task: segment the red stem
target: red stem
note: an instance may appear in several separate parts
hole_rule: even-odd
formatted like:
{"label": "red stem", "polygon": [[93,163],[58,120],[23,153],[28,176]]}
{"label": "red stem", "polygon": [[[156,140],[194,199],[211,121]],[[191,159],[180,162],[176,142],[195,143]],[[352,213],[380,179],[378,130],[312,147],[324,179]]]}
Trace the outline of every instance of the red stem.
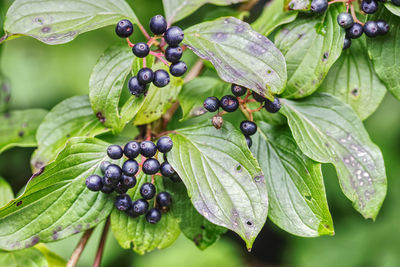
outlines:
{"label": "red stem", "polygon": [[108,217],[105,225],[103,229],[103,230],[99,245],[96,255],[93,265],[93,267],[98,267],[100,266],[102,257],[104,250],[106,240],[110,224],[110,218]]}

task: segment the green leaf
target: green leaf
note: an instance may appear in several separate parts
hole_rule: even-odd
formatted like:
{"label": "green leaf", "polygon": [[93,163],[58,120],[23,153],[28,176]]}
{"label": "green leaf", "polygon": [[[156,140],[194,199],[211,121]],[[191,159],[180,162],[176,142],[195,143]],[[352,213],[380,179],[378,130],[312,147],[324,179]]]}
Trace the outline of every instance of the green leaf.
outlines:
{"label": "green leaf", "polygon": [[246,1],[244,0],[163,0],[163,4],[166,17],[169,23],[172,23],[180,20],[188,16],[194,12],[199,8],[205,4],[212,4],[221,6],[230,5]]}
{"label": "green leaf", "polygon": [[278,94],[283,91],[287,77],[285,60],[282,54],[269,39],[251,29],[250,25],[238,19],[231,17],[221,18],[214,21],[200,23],[191,27],[185,31],[185,42],[192,51],[202,58],[210,61],[216,69],[221,79],[229,83],[235,83],[247,87],[272,100],[274,94]]}
{"label": "green leaf", "polygon": [[214,224],[230,229],[240,235],[250,249],[255,239],[265,222],[268,208],[268,199],[264,176],[256,160],[248,148],[244,136],[226,121],[220,131],[208,124],[202,124],[189,128],[178,130],[171,137],[175,146],[168,154],[168,161],[177,172],[186,186],[191,200],[197,211]]}
{"label": "green leaf", "polygon": [[382,154],[378,147],[372,143],[361,121],[350,107],[331,95],[325,93],[321,93],[300,101],[283,100],[282,112],[287,117],[293,136],[303,153],[314,160],[324,163],[332,163],[336,168],[341,188],[345,195],[353,202],[353,206],[366,218],[375,219],[386,195],[387,185],[385,170]]}
{"label": "green leaf", "polygon": [[64,259],[55,253],[51,251],[43,244],[39,243],[34,248],[38,249],[45,257],[49,266],[50,267],[65,267],[67,263]]}
{"label": "green leaf", "polygon": [[[171,106],[173,102],[175,102],[181,89],[183,84],[183,80],[181,78],[170,76],[170,83],[166,86],[161,88],[157,87],[152,83],[149,88],[146,96],[134,120],[134,124],[137,125],[147,124],[152,122],[160,118]],[[163,69],[167,70],[167,68],[160,63],[155,65],[154,69]]]}
{"label": "green leaf", "polygon": [[92,137],[104,132],[108,131],[95,116],[91,108],[88,96],[84,95],[85,96],[74,96],[63,101],[54,107],[46,116],[37,130],[36,137],[38,144],[38,148],[34,153],[31,160],[32,168],[37,171],[49,162],[53,160],[62,149],[69,138],[82,136],[85,137]]}
{"label": "green leaf", "polygon": [[5,205],[14,198],[14,194],[12,188],[4,178],[0,177],[0,207],[2,207]]}
{"label": "green leaf", "polygon": [[[177,219],[173,216],[171,211],[163,214],[160,222],[156,224],[151,224],[147,222],[144,216],[133,218],[129,216],[125,213],[114,209],[111,215],[111,225],[113,233],[121,246],[126,249],[132,248],[136,253],[143,254],[154,250],[168,247],[179,237],[180,231]],[[136,186],[128,192],[133,201],[142,198],[140,194],[140,188],[143,183],[147,182],[151,182],[151,176],[145,175],[142,173],[137,177],[138,181]],[[164,191],[165,183],[170,182],[165,180],[160,176],[156,176],[155,182],[158,192]],[[154,199],[149,202],[149,207],[153,207],[154,203]],[[172,210],[174,208],[175,202],[173,202]]]}
{"label": "green leaf", "polygon": [[36,139],[35,137],[37,129],[39,125],[47,113],[47,111],[40,109],[28,109],[26,110],[18,110],[0,114],[0,153],[10,148],[15,147],[32,147],[36,146]]}
{"label": "green leaf", "polygon": [[264,35],[268,36],[274,30],[280,26],[291,22],[297,18],[297,12],[285,10],[283,0],[272,0],[266,4],[262,13],[255,22],[251,24],[254,30]]}
{"label": "green leaf", "polygon": [[48,263],[44,255],[36,248],[33,247],[31,248],[15,251],[0,251],[0,266],[15,267],[52,267]]}
{"label": "green leaf", "polygon": [[187,83],[183,87],[178,97],[183,113],[181,121],[189,119],[189,118],[199,116],[204,114],[208,111],[204,109],[203,104],[204,101],[207,96],[214,96],[219,98],[225,95],[230,92],[226,83],[218,79],[210,77],[198,77]]}
{"label": "green leaf", "polygon": [[319,91],[329,93],[337,97],[342,101],[350,105],[361,119],[363,120],[369,117],[378,107],[386,93],[386,88],[380,80],[374,70],[373,65],[368,56],[364,40],[358,40],[353,42],[351,47],[342,53],[340,57],[331,68],[322,85],[320,86]]}
{"label": "green leaf", "polygon": [[[0,113],[1,113],[7,110],[8,106],[11,96],[11,88],[10,84],[8,80],[1,72],[1,69],[0,72]],[[0,48],[0,52],[1,54],[1,50]]]}
{"label": "green leaf", "polygon": [[311,2],[311,0],[284,0],[285,2],[285,7],[286,9],[295,10],[301,10],[303,11],[310,10]]}
{"label": "green leaf", "polygon": [[367,18],[370,20],[384,18],[390,26],[390,31],[384,36],[379,36],[376,38],[367,38],[368,53],[373,62],[376,73],[386,86],[386,87],[396,98],[400,100],[400,76],[397,74],[400,73],[400,54],[396,52],[400,49],[400,30],[398,26],[400,23],[400,17],[393,14],[384,8],[382,8],[373,16]]}
{"label": "green leaf", "polygon": [[71,41],[80,34],[110,25],[114,25],[120,20],[125,18],[130,19],[133,23],[137,23],[138,21],[136,16],[127,3],[123,0],[100,0],[94,1],[70,0],[66,1],[62,0],[43,0],[39,1],[25,0],[15,0],[7,12],[4,27],[6,34],[6,38],[11,36],[16,37],[23,35],[31,36],[47,44],[55,45],[65,43]]}
{"label": "green leaf", "polygon": [[[390,2],[388,2],[384,4],[387,9],[392,13],[397,16],[400,16],[400,6],[397,6]],[[386,16],[385,19],[386,21]],[[390,28],[393,29],[395,28]]]}
{"label": "green leaf", "polygon": [[13,250],[29,247],[35,245],[39,242],[49,242],[61,239],[88,229],[98,224],[108,216],[113,206],[113,196],[107,195],[100,192],[92,192],[86,188],[85,179],[93,173],[100,173],[99,166],[103,160],[108,159],[106,149],[109,144],[94,138],[82,138],[76,137],[70,139],[67,145],[60,153],[54,162],[48,165],[32,176],[23,194],[0,210],[0,249]]}
{"label": "green leaf", "polygon": [[273,127],[263,122],[258,122],[258,132],[252,137],[253,143],[251,150],[257,159],[266,176],[266,181],[269,199],[269,211],[268,216],[274,223],[284,230],[295,235],[306,237],[315,237],[321,235],[330,235],[334,233],[332,220],[327,203],[321,170],[321,165],[304,155],[297,145],[290,132],[287,127],[281,128]]}
{"label": "green leaf", "polygon": [[198,213],[191,202],[186,190],[185,186],[181,183],[167,183],[167,191],[172,193],[172,197],[174,202],[173,211],[174,216],[179,219],[179,225],[182,232],[189,240],[193,241],[196,246],[200,249],[203,250],[207,248],[216,242],[219,238],[221,234],[225,233],[228,230],[224,228],[211,223],[204,217]]}
{"label": "green leaf", "polygon": [[288,80],[286,90],[281,95],[286,98],[299,98],[307,96],[313,93],[319,87],[330,68],[340,55],[342,51],[345,32],[341,27],[337,27],[337,16],[342,10],[342,5],[331,5],[328,11],[321,15],[316,15],[313,17],[305,17],[297,19],[293,22],[283,27],[275,36],[275,44],[282,52],[286,58],[288,75]]}

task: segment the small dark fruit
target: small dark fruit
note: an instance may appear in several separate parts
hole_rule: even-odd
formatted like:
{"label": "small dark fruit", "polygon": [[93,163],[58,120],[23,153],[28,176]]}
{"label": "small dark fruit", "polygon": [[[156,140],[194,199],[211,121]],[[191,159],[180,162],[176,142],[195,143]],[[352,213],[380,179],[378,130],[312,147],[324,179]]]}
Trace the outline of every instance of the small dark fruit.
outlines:
{"label": "small dark fruit", "polygon": [[157,142],[157,147],[158,151],[162,153],[166,153],[170,151],[172,148],[173,147],[173,143],[172,139],[168,136],[162,136]]}
{"label": "small dark fruit", "polygon": [[115,207],[119,210],[122,211],[126,211],[131,208],[132,203],[131,199],[128,195],[124,194],[125,195],[120,195],[116,197],[115,203]]}
{"label": "small dark fruit", "polygon": [[328,0],[313,0],[311,3],[311,8],[310,6],[311,11],[318,13],[322,13],[326,11],[328,7]]}
{"label": "small dark fruit", "polygon": [[132,51],[134,55],[140,58],[144,58],[145,57],[149,54],[150,50],[149,46],[146,43],[142,42],[138,42],[140,43],[136,43],[132,48]]}
{"label": "small dark fruit", "polygon": [[390,29],[390,27],[388,23],[386,21],[382,20],[377,20],[379,21],[376,21],[378,29],[378,34],[380,35],[384,35],[388,33]]}
{"label": "small dark fruit", "polygon": [[231,87],[232,94],[238,97],[242,96],[247,92],[247,88],[244,87],[236,84],[232,84]]}
{"label": "small dark fruit", "polygon": [[122,176],[121,183],[127,187],[129,189],[135,187],[135,186],[137,182],[137,181],[136,177],[132,176],[128,176],[123,174]]}
{"label": "small dark fruit", "polygon": [[133,77],[131,77],[128,83],[128,88],[131,94],[137,96],[139,96],[144,93],[146,89],[146,85],[140,83],[137,77],[135,76]]}
{"label": "small dark fruit", "polygon": [[110,193],[114,192],[115,188],[116,187],[104,184],[104,179],[103,182],[103,186],[101,190],[101,192],[107,194],[112,194]]}
{"label": "small dark fruit", "polygon": [[161,192],[157,195],[156,200],[156,201],[159,207],[169,207],[171,205],[172,201],[171,195],[167,192]]}
{"label": "small dark fruit", "polygon": [[156,192],[156,189],[154,185],[150,183],[145,183],[141,186],[140,191],[140,193],[143,198],[147,200],[152,199],[154,196]]}
{"label": "small dark fruit", "polygon": [[107,180],[109,180],[111,184],[116,185],[120,180],[122,175],[122,171],[120,167],[119,166],[114,164],[111,164],[106,168],[104,177],[109,179]]}
{"label": "small dark fruit", "polygon": [[129,159],[127,160],[126,160],[122,166],[122,171],[125,175],[129,176],[133,176],[137,173],[139,169],[139,165],[136,160]]}
{"label": "small dark fruit", "polygon": [[246,141],[249,148],[251,148],[252,144],[252,141],[250,137],[249,136],[245,136]]}
{"label": "small dark fruit", "polygon": [[152,17],[150,21],[150,29],[154,34],[159,35],[164,34],[167,28],[167,22],[163,16],[161,15],[157,15],[153,17]]}
{"label": "small dark fruit", "polygon": [[203,105],[206,110],[210,112],[214,112],[217,111],[220,106],[220,101],[215,97],[209,97],[204,101]]}
{"label": "small dark fruit", "polygon": [[119,194],[124,194],[130,189],[120,181],[116,186],[115,188],[115,192],[117,192]]}
{"label": "small dark fruit", "polygon": [[239,107],[239,103],[237,99],[234,96],[230,95],[225,95],[227,96],[223,96],[220,101],[220,105],[223,110],[229,112],[234,112]]}
{"label": "small dark fruit", "polygon": [[148,175],[156,174],[160,169],[160,164],[158,160],[153,158],[148,158],[150,159],[145,160],[143,164],[142,169],[145,174],[150,174]]}
{"label": "small dark fruit", "polygon": [[148,158],[152,157],[156,154],[157,150],[157,148],[155,144],[151,141],[144,141],[140,143],[140,151],[141,155]]}
{"label": "small dark fruit", "polygon": [[115,31],[118,36],[122,38],[126,38],[130,36],[133,32],[134,30],[133,25],[129,20],[125,19],[124,19],[120,21],[119,21],[116,26]]}
{"label": "small dark fruit", "polygon": [[133,216],[138,216],[144,214],[148,211],[149,204],[148,203],[145,199],[138,199],[132,203],[132,208],[131,208]]}
{"label": "small dark fruit", "polygon": [[110,145],[107,149],[107,155],[112,159],[118,159],[122,158],[123,154],[123,151],[121,147],[117,145]]}
{"label": "small dark fruit", "polygon": [[266,98],[253,91],[252,94],[253,98],[258,102],[263,103],[266,99]]}
{"label": "small dark fruit", "polygon": [[363,29],[364,33],[369,37],[376,37],[379,33],[379,31],[377,23],[374,21],[367,21],[364,26]]}
{"label": "small dark fruit", "polygon": [[147,84],[152,82],[154,79],[154,72],[149,68],[141,68],[137,74],[137,78],[139,82],[139,83],[143,84]]}
{"label": "small dark fruit", "polygon": [[182,56],[183,52],[182,48],[179,46],[168,46],[165,52],[165,57],[169,62],[174,63],[178,62]]}
{"label": "small dark fruit", "polygon": [[351,42],[352,42],[350,38],[345,37],[344,41],[343,50],[347,49],[351,46]]}
{"label": "small dark fruit", "polygon": [[173,26],[168,29],[167,29],[165,33],[164,38],[168,45],[178,45],[183,41],[184,37],[184,33],[181,28],[180,28],[176,26]]}
{"label": "small dark fruit", "polygon": [[346,36],[352,39],[356,39],[360,37],[363,33],[363,27],[362,25],[358,23],[354,23],[351,27],[346,30]]}
{"label": "small dark fruit", "polygon": [[124,148],[124,152],[125,156],[129,158],[130,159],[135,159],[140,153],[140,144],[138,142],[134,141],[131,141],[127,143]]}
{"label": "small dark fruit", "polygon": [[187,70],[187,64],[182,61],[178,61],[178,62],[171,64],[170,69],[169,68],[171,75],[172,75],[176,77],[180,77],[180,76],[184,75]]}
{"label": "small dark fruit", "polygon": [[154,77],[153,84],[157,87],[164,87],[169,84],[170,80],[170,77],[168,73],[164,70],[161,69],[154,72]]}
{"label": "small dark fruit", "polygon": [[246,120],[244,121],[242,121],[240,125],[240,129],[244,135],[250,136],[256,133],[257,129],[257,125],[254,122]]}
{"label": "small dark fruit", "polygon": [[337,21],[340,26],[345,29],[350,28],[354,23],[353,19],[350,13],[345,12],[341,12],[337,17]]}
{"label": "small dark fruit", "polygon": [[86,180],[86,185],[89,190],[94,191],[99,191],[101,190],[103,186],[102,179],[100,176],[96,175],[90,175]]}
{"label": "small dark fruit", "polygon": [[160,171],[163,176],[168,177],[173,177],[171,176],[175,174],[175,171],[170,164],[166,161],[165,161],[161,164],[160,169]]}
{"label": "small dark fruit", "polygon": [[279,111],[281,107],[281,105],[280,101],[278,97],[275,97],[273,102],[272,102],[267,99],[266,98],[265,104],[265,108],[268,112],[273,113],[275,113]]}
{"label": "small dark fruit", "polygon": [[108,161],[103,161],[100,165],[101,172],[104,174],[106,169],[111,163]]}
{"label": "small dark fruit", "polygon": [[361,8],[364,13],[368,14],[372,14],[376,12],[378,8],[378,3],[374,0],[363,0],[361,3]]}
{"label": "small dark fruit", "polygon": [[147,212],[146,217],[147,222],[151,223],[149,224],[154,224],[158,223],[161,219],[161,211],[155,208],[152,208]]}

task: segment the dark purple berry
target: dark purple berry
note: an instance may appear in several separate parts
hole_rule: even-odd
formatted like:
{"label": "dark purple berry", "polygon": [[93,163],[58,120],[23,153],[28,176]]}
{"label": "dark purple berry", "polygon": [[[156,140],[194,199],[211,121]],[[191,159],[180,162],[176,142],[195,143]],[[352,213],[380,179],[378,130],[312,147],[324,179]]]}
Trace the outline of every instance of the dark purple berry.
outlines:
{"label": "dark purple berry", "polygon": [[252,93],[253,98],[258,102],[262,103],[267,99],[254,91]]}
{"label": "dark purple berry", "polygon": [[138,42],[140,43],[136,43],[132,48],[132,51],[134,55],[140,58],[144,58],[145,57],[149,54],[150,50],[149,46],[146,43],[142,42]]}
{"label": "dark purple berry", "polygon": [[184,33],[181,28],[180,28],[176,26],[173,26],[168,29],[167,29],[165,33],[164,38],[168,45],[178,45],[183,41],[184,37]]}
{"label": "dark purple berry", "polygon": [[127,187],[128,189],[132,188],[136,185],[137,181],[137,179],[133,176],[128,176],[123,174],[122,176],[121,183]]}
{"label": "dark purple berry", "polygon": [[367,21],[364,26],[363,29],[364,33],[369,37],[375,37],[377,36],[379,32],[377,24],[375,21]]}
{"label": "dark purple berry", "polygon": [[112,159],[118,159],[122,158],[123,154],[123,151],[121,147],[117,145],[110,145],[107,149],[107,155]]}
{"label": "dark purple berry", "polygon": [[217,111],[220,106],[220,101],[215,97],[209,97],[204,101],[203,105],[206,110],[210,112],[214,112]]}
{"label": "dark purple berry", "polygon": [[265,104],[265,108],[268,112],[273,113],[275,113],[279,111],[281,107],[281,105],[280,101],[278,97],[275,97],[273,102],[272,102],[267,99],[266,98]]}
{"label": "dark purple berry", "polygon": [[151,223],[149,224],[154,224],[158,223],[161,219],[161,213],[158,209],[154,208],[152,208],[147,212],[146,217],[147,222]]}
{"label": "dark purple berry", "polygon": [[124,152],[125,156],[129,158],[130,159],[135,159],[140,153],[140,145],[139,143],[135,141],[131,141],[126,144],[124,148]]}
{"label": "dark purple berry", "polygon": [[251,148],[252,144],[252,141],[250,137],[249,136],[245,136],[246,142],[249,148]]}
{"label": "dark purple berry", "polygon": [[379,21],[376,21],[378,29],[378,34],[380,35],[384,35],[388,33],[390,29],[390,27],[388,23],[386,21],[382,20],[377,20]]}
{"label": "dark purple berry", "polygon": [[345,37],[344,41],[343,50],[347,49],[351,46],[351,42],[352,42],[350,38]]}
{"label": "dark purple berry", "polygon": [[397,6],[400,6],[400,0],[391,0],[392,3]]}
{"label": "dark purple berry", "polygon": [[168,136],[162,136],[157,142],[157,147],[158,151],[162,153],[166,153],[170,151],[172,148],[173,147],[173,143],[172,139]]}
{"label": "dark purple berry", "polygon": [[353,19],[351,15],[352,14],[350,14],[346,12],[341,12],[337,17],[337,21],[340,26],[345,29],[350,28],[354,23]]}
{"label": "dark purple berry", "polygon": [[172,201],[171,195],[167,192],[161,192],[157,195],[156,200],[156,201],[159,207],[169,207],[171,205]]}
{"label": "dark purple berry", "polygon": [[234,96],[230,95],[225,95],[227,96],[223,96],[220,101],[220,105],[223,110],[229,112],[234,112],[239,107],[239,103],[237,99]]}
{"label": "dark purple berry", "polygon": [[144,93],[146,89],[146,85],[141,84],[136,76],[135,76],[131,78],[130,79],[128,83],[128,88],[131,94],[137,96],[137,97]]}
{"label": "dark purple berry", "polygon": [[115,191],[119,194],[124,194],[130,189],[120,181],[117,185],[116,184]]}
{"label": "dark purple berry", "polygon": [[139,82],[139,83],[143,84],[147,84],[152,82],[154,79],[154,72],[149,68],[141,68],[137,74],[137,78]]}
{"label": "dark purple berry", "polygon": [[143,199],[138,199],[132,203],[132,209],[131,207],[132,215],[134,216],[138,216],[146,213],[148,210],[149,205],[147,201]]}
{"label": "dark purple berry", "polygon": [[111,164],[106,168],[104,177],[108,179],[110,184],[116,185],[120,180],[122,175],[122,171],[120,167],[119,166],[114,164]]}
{"label": "dark purple berry", "polygon": [[96,175],[90,175],[86,180],[86,185],[89,190],[94,191],[100,191],[103,186],[102,179],[100,176]]}
{"label": "dark purple berry", "polygon": [[176,77],[180,77],[180,76],[184,75],[187,70],[187,65],[183,61],[179,61],[179,62],[174,63],[170,65],[170,70],[169,68],[171,75],[172,75]]}
{"label": "dark purple berry", "polygon": [[122,171],[125,175],[129,176],[133,176],[137,173],[139,169],[139,165],[136,160],[129,159],[125,161],[122,167]]}
{"label": "dark purple berry", "polygon": [[322,13],[326,11],[328,7],[328,0],[313,0],[311,3],[311,8],[310,6],[311,11],[318,13]]}
{"label": "dark purple berry", "polygon": [[119,21],[116,26],[115,31],[118,36],[122,38],[126,38],[130,36],[133,32],[134,29],[132,24],[129,20],[125,19],[120,21]]}
{"label": "dark purple berry", "polygon": [[101,161],[100,168],[102,173],[104,174],[106,169],[111,163],[108,161],[103,161],[102,163]]}
{"label": "dark purple berry", "polygon": [[182,48],[179,46],[168,46],[165,52],[165,57],[169,62],[174,63],[178,62],[182,56],[183,52]]}
{"label": "dark purple berry", "polygon": [[168,177],[172,180],[170,181],[177,182],[182,182],[182,181],[178,174],[176,172],[170,177]]}
{"label": "dark purple berry", "polygon": [[126,211],[131,208],[132,203],[131,199],[128,195],[124,194],[124,195],[117,196],[115,202],[115,206],[118,210],[122,211]]}
{"label": "dark purple berry", "polygon": [[346,36],[352,39],[356,39],[360,37],[363,33],[363,27],[362,25],[358,23],[354,23],[351,27],[346,30]]}
{"label": "dark purple berry", "polygon": [[378,3],[374,0],[363,0],[361,3],[361,8],[364,13],[368,14],[372,14],[376,12],[378,8]]}
{"label": "dark purple berry", "polygon": [[232,84],[231,87],[232,94],[238,97],[242,96],[247,92],[247,88],[244,87],[236,84]]}
{"label": "dark purple berry", "polygon": [[240,125],[240,129],[244,135],[250,136],[256,133],[257,129],[257,125],[254,122],[246,120],[244,121],[242,121]]}
{"label": "dark purple berry", "polygon": [[157,87],[164,87],[169,84],[170,80],[170,77],[168,73],[164,70],[161,69],[154,72],[154,77],[153,84]]}
{"label": "dark purple berry", "polygon": [[152,157],[156,154],[157,150],[157,148],[155,144],[151,141],[144,141],[140,143],[140,151],[141,155],[148,158]]}
{"label": "dark purple berry", "polygon": [[104,184],[104,179],[103,182],[103,186],[101,190],[101,192],[107,194],[112,194],[110,193],[114,192],[115,188],[116,187]]}
{"label": "dark purple berry", "polygon": [[141,186],[140,191],[140,193],[143,198],[147,200],[152,199],[156,193],[156,189],[154,185],[150,183],[145,183]]}
{"label": "dark purple berry", "polygon": [[168,177],[172,177],[175,173],[175,171],[170,164],[166,161],[165,161],[161,164],[160,169],[160,171],[163,176]]}
{"label": "dark purple berry", "polygon": [[150,21],[150,30],[156,35],[161,35],[166,32],[167,26],[167,22],[163,16],[161,15],[157,15],[153,17],[152,17]]}
{"label": "dark purple berry", "polygon": [[145,174],[150,174],[148,175],[156,174],[160,169],[160,164],[158,160],[153,158],[148,158],[150,159],[145,160],[143,164],[142,169]]}

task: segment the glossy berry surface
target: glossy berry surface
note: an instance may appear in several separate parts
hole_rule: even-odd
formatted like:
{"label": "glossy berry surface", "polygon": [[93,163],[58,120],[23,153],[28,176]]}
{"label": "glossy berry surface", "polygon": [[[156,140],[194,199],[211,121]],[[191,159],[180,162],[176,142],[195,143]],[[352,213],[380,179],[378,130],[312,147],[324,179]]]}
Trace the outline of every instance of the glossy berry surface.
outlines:
{"label": "glossy berry surface", "polygon": [[142,169],[145,174],[149,174],[151,175],[157,173],[160,169],[160,164],[158,160],[153,158],[150,158],[146,160],[145,161],[143,164]]}
{"label": "glossy berry surface", "polygon": [[328,7],[328,0],[313,0],[311,3],[311,8],[310,6],[311,11],[318,13],[322,13],[326,11]]}
{"label": "glossy berry surface", "polygon": [[184,37],[184,33],[181,28],[180,28],[176,26],[171,26],[165,33],[164,38],[168,45],[178,45],[183,41]]}
{"label": "glossy berry surface", "polygon": [[134,141],[131,141],[127,143],[124,148],[124,152],[125,156],[129,158],[130,159],[135,159],[140,153],[140,144],[138,142]]}
{"label": "glossy berry surface", "polygon": [[354,23],[351,27],[346,30],[346,36],[352,39],[356,39],[360,37],[363,33],[363,27],[362,25],[358,23]]}
{"label": "glossy berry surface", "polygon": [[152,157],[156,154],[157,150],[157,148],[155,144],[151,141],[144,141],[140,143],[140,152],[142,156],[147,157],[147,158]]}
{"label": "glossy berry surface", "polygon": [[376,12],[378,8],[378,3],[374,0],[363,0],[361,3],[361,7],[362,11],[366,13],[367,14],[372,14]]}
{"label": "glossy berry surface", "polygon": [[132,203],[132,212],[134,216],[138,216],[146,213],[148,210],[149,205],[147,201],[143,199],[138,199]]}
{"label": "glossy berry surface", "polygon": [[156,199],[156,203],[157,201],[158,206],[163,207],[169,207],[171,205],[172,201],[171,195],[167,192],[161,192],[157,195]]}
{"label": "glossy berry surface", "polygon": [[167,60],[172,63],[175,63],[179,61],[183,54],[183,51],[181,47],[179,46],[168,46],[165,52],[165,56],[166,60]]}
{"label": "glossy berry surface", "polygon": [[364,26],[363,29],[364,33],[369,37],[375,37],[377,36],[379,32],[377,23],[374,21],[367,21]]}
{"label": "glossy berry surface", "polygon": [[96,175],[90,175],[86,180],[86,185],[89,190],[94,191],[100,191],[103,186],[102,179],[100,176]]}
{"label": "glossy berry surface", "polygon": [[391,0],[392,3],[397,6],[400,6],[400,0]]}
{"label": "glossy berry surface", "polygon": [[265,101],[266,99],[264,97],[253,91],[252,94],[253,97],[256,101],[261,103]]}
{"label": "glossy berry surface", "polygon": [[149,54],[150,50],[149,46],[146,43],[140,42],[138,43],[137,43],[132,47],[132,51],[134,55],[140,58],[144,58],[145,57]]}
{"label": "glossy berry surface", "polygon": [[225,95],[227,96],[223,96],[220,101],[220,105],[223,110],[229,112],[233,112],[238,109],[239,103],[238,101],[234,96],[230,95]]}
{"label": "glossy berry surface", "polygon": [[265,108],[268,112],[273,113],[275,113],[279,111],[281,107],[281,105],[280,101],[278,97],[275,97],[273,102],[272,102],[268,100],[265,101]]}
{"label": "glossy berry surface", "polygon": [[106,169],[105,174],[105,178],[108,178],[111,184],[112,184],[116,185],[120,180],[122,175],[122,171],[120,167],[119,166],[114,164],[110,164]]}
{"label": "glossy berry surface", "polygon": [[122,38],[126,38],[130,36],[133,32],[134,29],[132,23],[128,20],[124,19],[124,20],[119,21],[116,26],[115,31],[118,36]]}
{"label": "glossy berry surface", "polygon": [[128,88],[131,94],[137,96],[138,96],[145,92],[146,88],[146,86],[140,83],[137,77],[135,76],[131,78],[130,79],[128,83]]}
{"label": "glossy berry surface", "polygon": [[220,101],[215,97],[209,97],[204,101],[203,106],[206,110],[210,112],[214,112],[217,111],[220,106]]}
{"label": "glossy berry surface", "polygon": [[157,142],[157,147],[158,151],[162,153],[166,153],[170,151],[171,150],[173,146],[173,142],[169,136],[162,136]]}
{"label": "glossy berry surface", "polygon": [[243,96],[247,91],[248,90],[244,87],[239,85],[233,84],[231,86],[231,90],[232,94],[238,97]]}
{"label": "glossy berry surface", "polygon": [[123,174],[121,179],[121,183],[127,187],[128,189],[132,188],[136,185],[137,181],[136,177],[132,176],[128,176]]}
{"label": "glossy berry surface", "polygon": [[178,174],[176,172],[170,177],[168,177],[172,180],[170,181],[177,182],[182,182],[182,181]]}
{"label": "glossy berry surface", "polygon": [[106,169],[111,163],[108,161],[103,161],[100,165],[101,172],[104,174]]}
{"label": "glossy berry surface", "polygon": [[170,164],[166,161],[165,161],[161,164],[160,169],[160,171],[163,176],[168,177],[172,177],[175,173],[175,171]]}
{"label": "glossy berry surface", "polygon": [[250,137],[249,136],[245,136],[246,142],[249,148],[251,148],[252,144],[252,141]]}
{"label": "glossy berry surface", "polygon": [[151,18],[149,26],[150,26],[150,30],[156,35],[159,35],[164,34],[167,28],[167,22],[163,16],[161,15],[157,15]]}
{"label": "glossy berry surface", "polygon": [[122,172],[126,175],[130,176],[134,176],[138,171],[139,169],[139,165],[137,161],[135,160],[130,159],[126,160],[122,166]]}
{"label": "glossy berry surface", "polygon": [[137,74],[137,78],[139,82],[139,83],[143,84],[147,84],[152,82],[154,78],[154,72],[149,68],[141,68]]}
{"label": "glossy berry surface", "polygon": [[149,183],[145,183],[141,186],[140,191],[140,193],[143,198],[147,200],[151,199],[155,196],[156,190],[155,186],[153,184]]}
{"label": "glossy berry surface", "polygon": [[110,193],[114,192],[115,187],[114,186],[110,186],[103,183],[103,188],[102,186],[101,192],[107,194],[112,194]]}
{"label": "glossy berry surface", "polygon": [[337,21],[340,26],[345,29],[350,28],[354,23],[353,19],[350,13],[345,12],[341,12],[337,17]]}
{"label": "glossy berry surface", "polygon": [[256,133],[257,129],[257,125],[254,122],[246,120],[244,121],[242,121],[240,125],[240,129],[244,135],[250,136]]}
{"label": "glossy berry surface", "polygon": [[126,211],[131,208],[132,203],[131,199],[128,195],[124,194],[124,195],[117,196],[115,202],[115,206],[118,210],[122,211]]}
{"label": "glossy berry surface", "polygon": [[378,34],[380,35],[384,35],[388,33],[390,29],[390,27],[388,23],[386,21],[382,20],[380,20],[376,21],[376,22],[378,29]]}
{"label": "glossy berry surface", "polygon": [[182,61],[181,61],[171,64],[170,69],[169,69],[172,76],[179,77],[185,74],[187,70],[187,64]]}
{"label": "glossy berry surface", "polygon": [[116,186],[115,188],[115,192],[117,192],[119,194],[124,194],[130,189],[120,181]]}
{"label": "glossy berry surface", "polygon": [[157,87],[164,87],[169,84],[170,80],[170,77],[168,73],[164,70],[161,69],[154,72],[154,77],[153,84]]}
{"label": "glossy berry surface", "polygon": [[123,151],[121,147],[117,145],[110,145],[107,149],[107,154],[109,158],[114,159],[118,159],[122,158],[123,154]]}
{"label": "glossy berry surface", "polygon": [[161,219],[161,213],[158,209],[154,208],[152,208],[147,212],[146,217],[147,222],[151,223],[149,224],[154,224],[158,223]]}
{"label": "glossy berry surface", "polygon": [[343,50],[347,49],[351,46],[351,42],[352,42],[350,38],[345,37],[344,41]]}

